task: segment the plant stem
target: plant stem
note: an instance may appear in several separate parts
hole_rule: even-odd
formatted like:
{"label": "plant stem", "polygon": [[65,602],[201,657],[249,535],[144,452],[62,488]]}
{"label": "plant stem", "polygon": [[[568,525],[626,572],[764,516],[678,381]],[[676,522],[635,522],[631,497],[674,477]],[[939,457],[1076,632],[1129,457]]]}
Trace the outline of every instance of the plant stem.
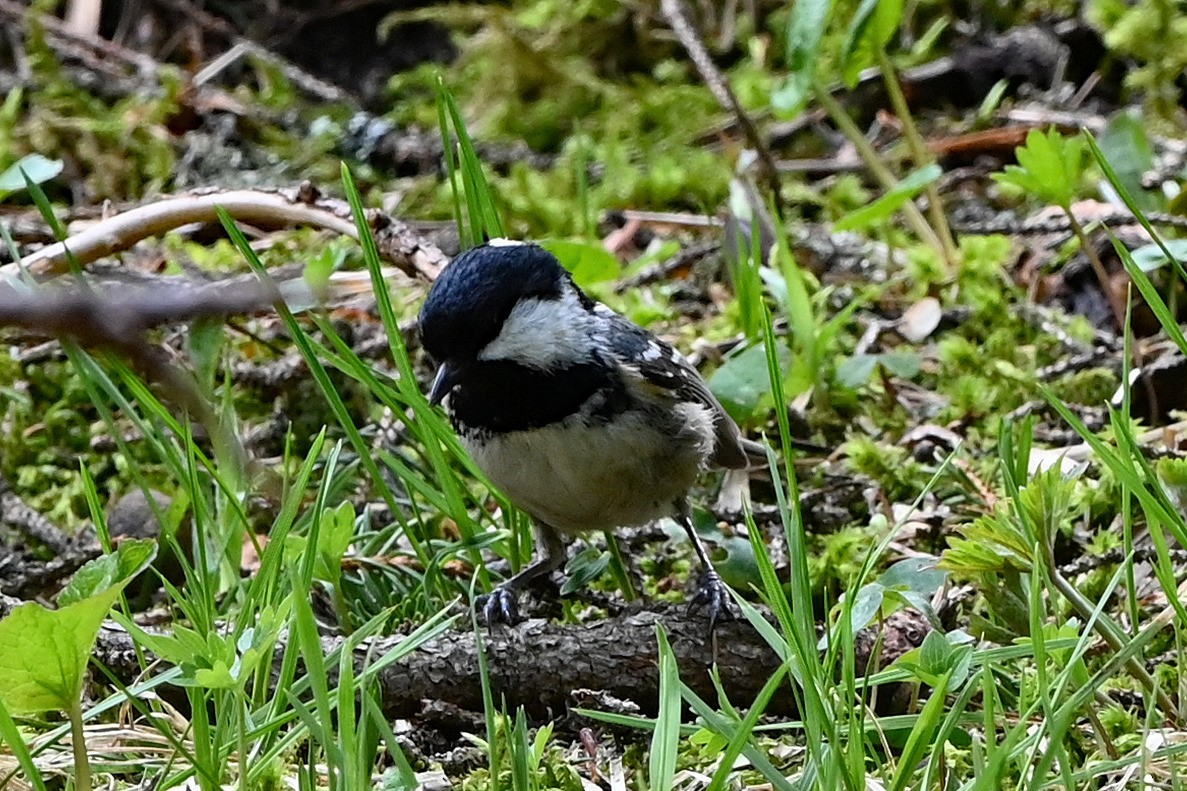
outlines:
{"label": "plant stem", "polygon": [[245,691],[241,688],[235,690],[235,697],[239,704],[238,751],[238,786],[241,791],[247,791],[248,765],[247,757],[248,753],[247,725],[248,707]]}
{"label": "plant stem", "polygon": [[[1083,227],[1069,207],[1063,207],[1071,228],[1084,254],[1088,259],[1098,279],[1101,288],[1114,316],[1119,332],[1127,336],[1131,333],[1126,317],[1126,306],[1121,303],[1119,297],[1111,286],[1107,270],[1089,239]],[[1152,413],[1157,414],[1157,397],[1151,380],[1148,376],[1142,378]],[[1139,369],[1142,365],[1141,352],[1129,342],[1133,365]]]}
{"label": "plant stem", "polygon": [[[813,85],[814,95],[833,121],[854,146],[863,161],[884,189],[889,190],[896,186],[897,180],[893,174],[882,162],[879,155],[837,100],[833,98],[827,87],[817,79]],[[941,257],[945,257],[945,249],[935,231],[912,201],[907,201],[903,205],[902,209],[907,220],[918,237],[937,251]]]}
{"label": "plant stem", "polygon": [[[1125,646],[1111,621],[1102,616],[1093,620],[1094,608],[1056,569],[1049,546],[1047,552],[1048,570],[1056,587],[1086,623],[1093,623],[1095,631],[1110,647],[1114,652],[1121,652]],[[1168,719],[1175,719],[1175,706],[1167,694],[1159,688],[1155,680],[1141,663],[1134,656],[1126,660],[1125,665],[1131,675],[1151,693],[1155,694],[1159,705]]]}
{"label": "plant stem", "polygon": [[81,704],[80,700],[75,700],[68,711],[68,717],[70,721],[75,769],[75,791],[91,791],[92,785],[91,771],[85,741]]}
{"label": "plant stem", "polygon": [[[878,62],[891,103],[903,126],[903,134],[917,166],[921,168],[933,162],[933,158],[915,124],[894,68],[884,49],[878,47],[877,52]],[[959,258],[959,254],[943,209],[938,187],[934,182],[927,185],[925,189],[928,199],[928,211],[931,221],[931,225],[941,244],[946,261],[951,272]]]}

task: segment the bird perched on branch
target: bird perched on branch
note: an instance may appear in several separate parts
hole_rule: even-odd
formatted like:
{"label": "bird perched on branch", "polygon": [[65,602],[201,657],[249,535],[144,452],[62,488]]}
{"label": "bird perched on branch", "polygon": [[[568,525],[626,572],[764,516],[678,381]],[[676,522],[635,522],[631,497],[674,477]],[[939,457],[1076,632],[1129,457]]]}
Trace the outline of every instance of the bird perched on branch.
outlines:
{"label": "bird perched on branch", "polygon": [[663,516],[674,516],[686,530],[704,569],[694,602],[707,605],[711,626],[728,605],[729,595],[692,523],[687,496],[699,475],[711,467],[745,469],[749,445],[693,366],[671,346],[584,294],[551,253],[536,245],[498,239],[462,253],[446,266],[432,287],[420,313],[421,343],[439,367],[428,399],[435,405],[445,400],[454,427],[467,451],[495,485],[534,519],[542,557],[494,590],[483,606],[487,623],[518,621],[516,593],[529,582],[558,568],[566,558],[560,536],[643,524]]}

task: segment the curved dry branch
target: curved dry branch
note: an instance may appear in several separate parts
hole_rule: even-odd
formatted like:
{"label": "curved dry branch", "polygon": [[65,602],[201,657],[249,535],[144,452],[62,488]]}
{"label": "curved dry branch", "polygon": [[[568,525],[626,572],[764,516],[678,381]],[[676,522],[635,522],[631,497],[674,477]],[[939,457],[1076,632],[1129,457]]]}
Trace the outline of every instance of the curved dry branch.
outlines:
{"label": "curved dry branch", "polygon": [[[324,229],[357,239],[358,235],[349,206],[345,201],[320,197],[312,185],[307,182],[295,189],[270,191],[254,190],[215,191],[177,196],[132,209],[101,221],[64,241],[46,247],[23,258],[21,264],[36,276],[52,275],[66,272],[69,252],[81,267],[104,257],[129,249],[138,242],[192,223],[217,222],[217,207],[222,207],[236,221],[265,227],[306,226]],[[373,210],[368,212],[368,221],[381,255],[408,276],[432,282],[448,260],[441,250],[410,229],[407,225],[383,213]],[[0,268],[0,276],[15,276],[20,270],[14,263]]]}

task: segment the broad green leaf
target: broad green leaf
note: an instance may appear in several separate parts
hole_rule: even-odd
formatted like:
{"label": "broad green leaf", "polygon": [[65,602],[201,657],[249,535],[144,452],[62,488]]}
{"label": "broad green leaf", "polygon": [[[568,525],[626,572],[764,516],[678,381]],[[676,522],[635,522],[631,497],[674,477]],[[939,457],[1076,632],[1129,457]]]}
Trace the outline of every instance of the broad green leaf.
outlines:
{"label": "broad green leaf", "polygon": [[932,557],[915,557],[902,560],[891,566],[877,581],[885,588],[921,593],[931,595],[943,585],[948,576],[945,571],[937,568],[938,558]]}
{"label": "broad green leaf", "polygon": [[611,558],[609,553],[592,546],[591,545],[567,563],[566,568],[567,578],[560,591],[562,596],[568,595],[582,588],[587,584],[602,574],[609,565]]}
{"label": "broad green leaf", "polygon": [[1097,142],[1101,151],[1112,166],[1117,178],[1134,198],[1138,206],[1144,211],[1156,211],[1164,208],[1165,201],[1158,192],[1147,189],[1143,181],[1144,175],[1154,167],[1154,156],[1146,128],[1138,110],[1133,109],[1116,114],[1111,120]]}
{"label": "broad green leaf", "polygon": [[892,375],[905,379],[913,379],[919,372],[922,364],[922,360],[918,352],[910,348],[900,348],[883,353],[878,356],[879,363]]}
{"label": "broad green leaf", "polygon": [[[1134,261],[1141,270],[1147,273],[1161,268],[1171,263],[1166,256],[1162,246],[1158,244],[1148,244],[1133,250],[1131,255]],[[1187,262],[1187,239],[1172,239],[1162,241],[1165,248],[1181,263]]]}
{"label": "broad green leaf", "polygon": [[235,678],[226,662],[220,659],[215,661],[210,668],[197,668],[193,674],[193,682],[195,686],[208,689],[232,689],[235,685]]}
{"label": "broad green leaf", "polygon": [[31,714],[54,710],[67,710],[76,704],[81,694],[87,665],[99,628],[125,585],[148,565],[157,549],[153,541],[127,541],[117,553],[99,558],[80,569],[61,598],[69,603],[54,611],[35,603],[22,604],[0,623],[0,700],[8,711],[19,714]]}
{"label": "broad green leaf", "polygon": [[873,374],[878,363],[878,355],[860,354],[840,360],[836,368],[836,376],[839,383],[850,388],[856,388],[867,383]]}
{"label": "broad green leaf", "polygon": [[[757,344],[731,356],[710,376],[708,382],[710,389],[730,414],[740,421],[752,416],[771,389],[764,347]],[[791,352],[781,345],[779,349],[780,364],[785,367],[791,363]]]}
{"label": "broad green leaf", "polygon": [[848,29],[842,51],[843,78],[850,88],[854,87],[862,70],[874,63],[874,52],[884,50],[899,26],[903,11],[903,0],[862,0]]}
{"label": "broad green leaf", "polygon": [[831,0],[799,0],[793,5],[787,31],[787,47],[786,64],[790,73],[784,82],[772,92],[771,100],[773,109],[782,117],[789,118],[798,114],[806,104],[815,79],[821,40],[826,28],[831,8]]}
{"label": "broad green leaf", "polygon": [[[856,598],[850,611],[849,628],[851,632],[855,633],[871,623],[880,611],[884,600],[885,588],[876,581],[863,586],[856,594]],[[827,649],[830,639],[835,639],[835,629],[822,636],[818,642],[818,649],[822,651]],[[838,621],[837,628],[843,626],[843,621]]]}
{"label": "broad green leaf", "polygon": [[921,647],[919,660],[924,669],[935,675],[940,675],[948,670],[953,652],[952,647],[943,634],[937,631],[932,631],[927,634]]}
{"label": "broad green leaf", "polygon": [[762,579],[754,552],[748,537],[737,535],[723,536],[715,541],[716,547],[714,554],[714,567],[722,578],[730,587],[740,590],[749,590],[752,586],[761,587]]}
{"label": "broad green leaf", "polygon": [[51,160],[39,154],[31,154],[24,157],[0,173],[0,200],[12,193],[25,189],[27,185],[26,178],[36,184],[41,184],[57,176],[63,170],[63,163],[59,160]]}
{"label": "broad green leaf", "polygon": [[597,283],[615,280],[620,276],[622,269],[620,262],[600,245],[562,240],[546,240],[538,243],[553,254],[571,274],[578,286],[584,288]]}
{"label": "broad green leaf", "polygon": [[993,174],[992,178],[1000,183],[1012,184],[1030,193],[1040,200],[1068,209],[1071,205],[1084,164],[1085,142],[1082,136],[1066,138],[1055,128],[1051,126],[1046,133],[1034,128],[1028,134],[1025,145],[1016,149],[1017,165],[1008,165],[1002,173]]}
{"label": "broad green leaf", "polygon": [[123,541],[116,552],[104,555],[89,562],[77,571],[66,587],[58,596],[58,605],[63,607],[103,592],[112,586],[119,585],[116,593],[128,582],[146,568],[155,556],[158,548],[153,540]]}

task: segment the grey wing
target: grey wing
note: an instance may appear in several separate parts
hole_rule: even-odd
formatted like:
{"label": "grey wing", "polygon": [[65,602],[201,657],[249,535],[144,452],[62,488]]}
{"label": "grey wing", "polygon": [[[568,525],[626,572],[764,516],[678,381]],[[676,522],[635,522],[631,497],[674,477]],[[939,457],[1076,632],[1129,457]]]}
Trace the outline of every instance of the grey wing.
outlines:
{"label": "grey wing", "polygon": [[731,469],[743,469],[749,466],[741,430],[712,393],[699,373],[686,358],[671,346],[603,306],[599,305],[598,312],[610,319],[611,346],[624,354],[623,362],[629,364],[651,385],[671,393],[673,399],[701,404],[709,409],[712,415],[714,428],[714,451],[710,461],[716,466]]}
{"label": "grey wing", "polygon": [[749,458],[744,448],[744,441],[739,427],[724,409],[694,367],[681,356],[680,363],[691,375],[686,378],[684,385],[677,389],[678,397],[703,404],[711,410],[714,423],[715,448],[711,460],[714,465],[729,469],[746,469],[749,465]]}

